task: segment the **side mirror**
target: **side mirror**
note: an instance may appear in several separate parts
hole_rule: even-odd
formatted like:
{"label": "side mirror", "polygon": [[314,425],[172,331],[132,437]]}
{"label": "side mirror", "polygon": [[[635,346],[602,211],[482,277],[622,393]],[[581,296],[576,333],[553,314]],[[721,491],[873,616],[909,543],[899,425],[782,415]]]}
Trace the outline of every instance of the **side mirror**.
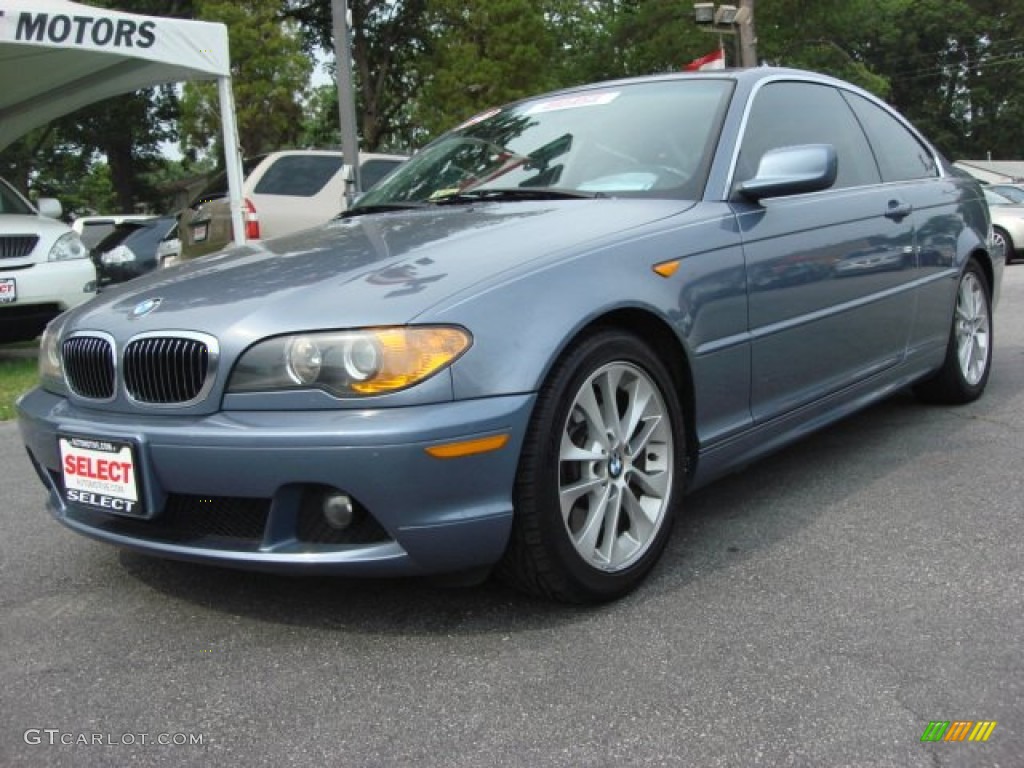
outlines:
{"label": "side mirror", "polygon": [[777,148],[767,151],[761,158],[756,175],[738,186],[738,192],[749,200],[758,201],[763,198],[792,195],[817,191],[829,188],[834,184],[837,174],[837,156],[834,146],[826,144]]}
{"label": "side mirror", "polygon": [[56,219],[60,218],[63,212],[61,203],[57,199],[44,197],[38,199],[36,202],[37,211],[43,216]]}

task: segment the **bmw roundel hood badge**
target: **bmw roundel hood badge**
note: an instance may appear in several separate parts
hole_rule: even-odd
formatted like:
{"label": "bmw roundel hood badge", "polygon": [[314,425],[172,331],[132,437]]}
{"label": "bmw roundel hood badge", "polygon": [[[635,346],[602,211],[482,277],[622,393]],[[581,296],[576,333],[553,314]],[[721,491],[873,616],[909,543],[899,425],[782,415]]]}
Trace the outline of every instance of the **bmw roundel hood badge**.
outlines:
{"label": "bmw roundel hood badge", "polygon": [[134,307],[131,313],[133,317],[142,317],[151,313],[157,309],[162,302],[162,298],[150,298],[141,302]]}

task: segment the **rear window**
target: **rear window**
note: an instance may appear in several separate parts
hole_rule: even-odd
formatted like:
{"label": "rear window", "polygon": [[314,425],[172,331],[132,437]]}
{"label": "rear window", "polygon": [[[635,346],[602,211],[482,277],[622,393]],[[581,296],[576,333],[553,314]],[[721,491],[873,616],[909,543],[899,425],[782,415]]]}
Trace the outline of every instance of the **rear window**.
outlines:
{"label": "rear window", "polygon": [[393,160],[374,159],[365,161],[360,168],[360,181],[363,190],[369,190],[374,186],[397,166],[403,161]]}
{"label": "rear window", "polygon": [[111,219],[107,221],[83,222],[82,226],[81,239],[86,248],[91,249],[95,247],[114,230],[115,225]]}
{"label": "rear window", "polygon": [[90,250],[94,250],[99,253],[103,253],[108,251],[123,243],[127,238],[135,232],[141,229],[146,229],[147,225],[143,222],[125,222],[115,225],[109,224],[105,235],[99,239],[92,245],[88,246]]}
{"label": "rear window", "polygon": [[[195,209],[202,203],[228,196],[227,171],[220,171],[213,176],[189,204],[189,208]],[[244,159],[242,163],[242,172],[243,180],[248,177],[257,165],[264,159],[267,155],[258,155],[253,157]]]}
{"label": "rear window", "polygon": [[141,255],[153,253],[159,243],[177,224],[175,219],[168,217],[161,217],[148,220],[133,222],[124,222],[112,227],[110,232],[92,249],[98,253],[103,253],[111,250],[119,245],[125,245]]}
{"label": "rear window", "polygon": [[342,167],[343,161],[342,156],[322,155],[287,155],[279,158],[268,168],[254,189],[253,193],[299,197],[310,197],[319,193]]}

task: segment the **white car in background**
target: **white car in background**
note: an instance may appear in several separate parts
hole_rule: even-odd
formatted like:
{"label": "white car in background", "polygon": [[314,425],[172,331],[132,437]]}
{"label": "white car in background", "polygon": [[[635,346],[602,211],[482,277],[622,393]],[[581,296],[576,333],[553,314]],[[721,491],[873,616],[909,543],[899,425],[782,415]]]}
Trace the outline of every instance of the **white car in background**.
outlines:
{"label": "white car in background", "polygon": [[992,224],[993,247],[1005,254],[1005,263],[1009,264],[1020,258],[1024,258],[1024,204],[1017,203],[985,186],[983,190],[990,212]]}
{"label": "white car in background", "polygon": [[82,241],[90,251],[102,240],[113,231],[116,226],[125,222],[142,221],[154,218],[152,214],[115,214],[113,215],[94,215],[77,217],[71,224],[72,230],[79,234]]}
{"label": "white car in background", "polygon": [[78,235],[58,219],[62,212],[61,204],[53,198],[40,198],[36,208],[4,180],[0,178],[0,343],[30,340],[41,334],[48,322],[61,313],[92,298],[96,292],[96,273],[88,252]]}

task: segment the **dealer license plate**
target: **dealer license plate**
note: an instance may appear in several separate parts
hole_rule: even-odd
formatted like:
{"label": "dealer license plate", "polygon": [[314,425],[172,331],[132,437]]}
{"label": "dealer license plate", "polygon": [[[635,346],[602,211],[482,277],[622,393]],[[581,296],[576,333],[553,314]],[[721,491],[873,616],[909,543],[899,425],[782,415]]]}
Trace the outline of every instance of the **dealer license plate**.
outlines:
{"label": "dealer license plate", "polygon": [[205,241],[208,235],[208,224],[204,223],[203,224],[193,225],[192,227],[193,241],[197,243]]}
{"label": "dealer license plate", "polygon": [[106,512],[137,516],[143,514],[143,506],[140,499],[137,462],[132,444],[99,438],[60,436],[59,441],[66,502]]}
{"label": "dealer license plate", "polygon": [[17,295],[16,278],[0,278],[0,304],[7,303],[12,303],[16,301]]}

